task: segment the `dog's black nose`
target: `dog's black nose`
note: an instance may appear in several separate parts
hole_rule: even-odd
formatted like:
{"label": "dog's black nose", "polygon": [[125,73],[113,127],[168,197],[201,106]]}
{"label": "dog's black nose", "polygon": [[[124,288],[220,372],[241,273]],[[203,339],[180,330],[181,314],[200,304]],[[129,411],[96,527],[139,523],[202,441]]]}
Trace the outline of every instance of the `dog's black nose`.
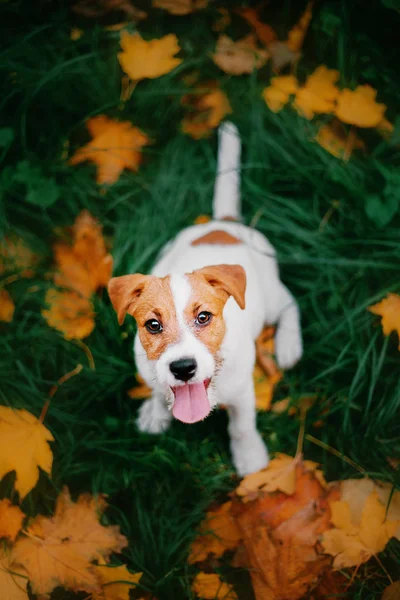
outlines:
{"label": "dog's black nose", "polygon": [[170,364],[170,370],[177,379],[185,382],[189,380],[194,376],[197,366],[196,361],[192,358],[187,358],[174,361]]}

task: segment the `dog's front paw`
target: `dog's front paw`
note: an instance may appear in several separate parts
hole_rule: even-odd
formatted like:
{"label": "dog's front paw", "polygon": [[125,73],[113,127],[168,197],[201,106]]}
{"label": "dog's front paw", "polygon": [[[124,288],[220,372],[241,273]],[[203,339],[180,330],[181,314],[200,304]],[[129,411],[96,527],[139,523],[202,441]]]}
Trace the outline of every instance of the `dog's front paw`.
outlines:
{"label": "dog's front paw", "polygon": [[243,477],[244,476],[258,471],[266,467],[269,462],[269,457],[267,449],[259,433],[254,431],[252,434],[238,439],[231,439],[231,447],[232,459],[236,470],[239,476]]}
{"label": "dog's front paw", "polygon": [[279,327],[275,339],[275,350],[278,364],[281,369],[290,369],[299,361],[303,353],[303,346],[300,332],[296,331],[290,331]]}
{"label": "dog's front paw", "polygon": [[139,415],[136,422],[139,430],[142,432],[153,434],[160,434],[167,430],[170,424],[172,417],[171,413],[168,410],[157,398],[150,398],[143,403],[139,410]]}

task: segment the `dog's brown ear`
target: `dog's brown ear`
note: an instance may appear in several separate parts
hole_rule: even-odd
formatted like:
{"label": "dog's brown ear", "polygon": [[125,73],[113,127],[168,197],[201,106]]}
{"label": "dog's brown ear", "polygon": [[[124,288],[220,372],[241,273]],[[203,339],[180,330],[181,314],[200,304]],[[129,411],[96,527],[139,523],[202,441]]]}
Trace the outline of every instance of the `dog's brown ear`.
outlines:
{"label": "dog's brown ear", "polygon": [[245,306],[246,274],[244,269],[239,265],[234,265],[222,264],[220,265],[210,266],[199,269],[197,272],[202,274],[210,285],[226,292],[229,296],[233,296],[240,308],[244,310]]}
{"label": "dog's brown ear", "polygon": [[108,284],[108,292],[113,306],[118,316],[118,321],[121,326],[124,321],[125,316],[128,311],[131,315],[134,311],[136,305],[146,286],[153,277],[138,273],[136,274],[128,275],[112,278]]}

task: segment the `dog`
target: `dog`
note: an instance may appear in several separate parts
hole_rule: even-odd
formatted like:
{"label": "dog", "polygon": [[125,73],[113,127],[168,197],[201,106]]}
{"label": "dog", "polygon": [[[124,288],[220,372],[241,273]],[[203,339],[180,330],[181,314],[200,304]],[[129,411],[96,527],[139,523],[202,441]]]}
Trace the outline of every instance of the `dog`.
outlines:
{"label": "dog", "polygon": [[279,366],[284,369],[292,368],[302,356],[302,340],[298,305],[289,291],[280,280],[275,251],[264,235],[240,222],[240,165],[241,143],[236,126],[226,122],[219,129],[218,163],[213,202],[213,221],[185,228],[165,247],[150,274],[133,274],[112,278],[107,289],[121,325],[127,312],[136,319],[138,330],[134,344],[135,359],[139,373],[152,390],[152,397],[144,402],[140,409],[137,424],[140,431],[155,434],[163,433],[174,418],[186,423],[193,423],[205,419],[219,403],[226,406],[229,418],[230,445],[233,462],[238,474],[244,476],[267,466],[269,460],[267,449],[256,427],[255,393],[252,375],[255,362],[255,341],[265,325],[276,324],[275,351]]}

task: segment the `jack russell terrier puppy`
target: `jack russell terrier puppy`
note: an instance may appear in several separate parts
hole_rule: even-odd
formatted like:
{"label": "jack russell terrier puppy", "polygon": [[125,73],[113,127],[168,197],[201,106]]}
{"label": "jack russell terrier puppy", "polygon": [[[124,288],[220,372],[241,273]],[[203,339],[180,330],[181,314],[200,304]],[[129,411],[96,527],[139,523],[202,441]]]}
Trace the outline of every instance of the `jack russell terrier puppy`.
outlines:
{"label": "jack russell terrier puppy", "polygon": [[127,312],[136,319],[138,330],[134,345],[136,364],[140,374],[153,391],[152,397],[141,405],[137,422],[140,431],[157,434],[167,429],[173,417],[185,423],[194,423],[207,417],[218,404],[224,404],[228,410],[232,458],[238,474],[242,476],[263,469],[268,463],[268,452],[256,426],[255,394],[252,375],[255,361],[255,340],[265,325],[277,324],[275,343],[277,362],[283,370],[292,367],[302,356],[302,341],[298,306],[292,295],[280,280],[274,248],[261,233],[240,223],[240,180],[239,176],[241,144],[236,127],[226,122],[219,130],[218,167],[214,193],[212,221],[183,229],[164,249],[150,275],[133,274],[112,278],[107,289],[121,325]]}

